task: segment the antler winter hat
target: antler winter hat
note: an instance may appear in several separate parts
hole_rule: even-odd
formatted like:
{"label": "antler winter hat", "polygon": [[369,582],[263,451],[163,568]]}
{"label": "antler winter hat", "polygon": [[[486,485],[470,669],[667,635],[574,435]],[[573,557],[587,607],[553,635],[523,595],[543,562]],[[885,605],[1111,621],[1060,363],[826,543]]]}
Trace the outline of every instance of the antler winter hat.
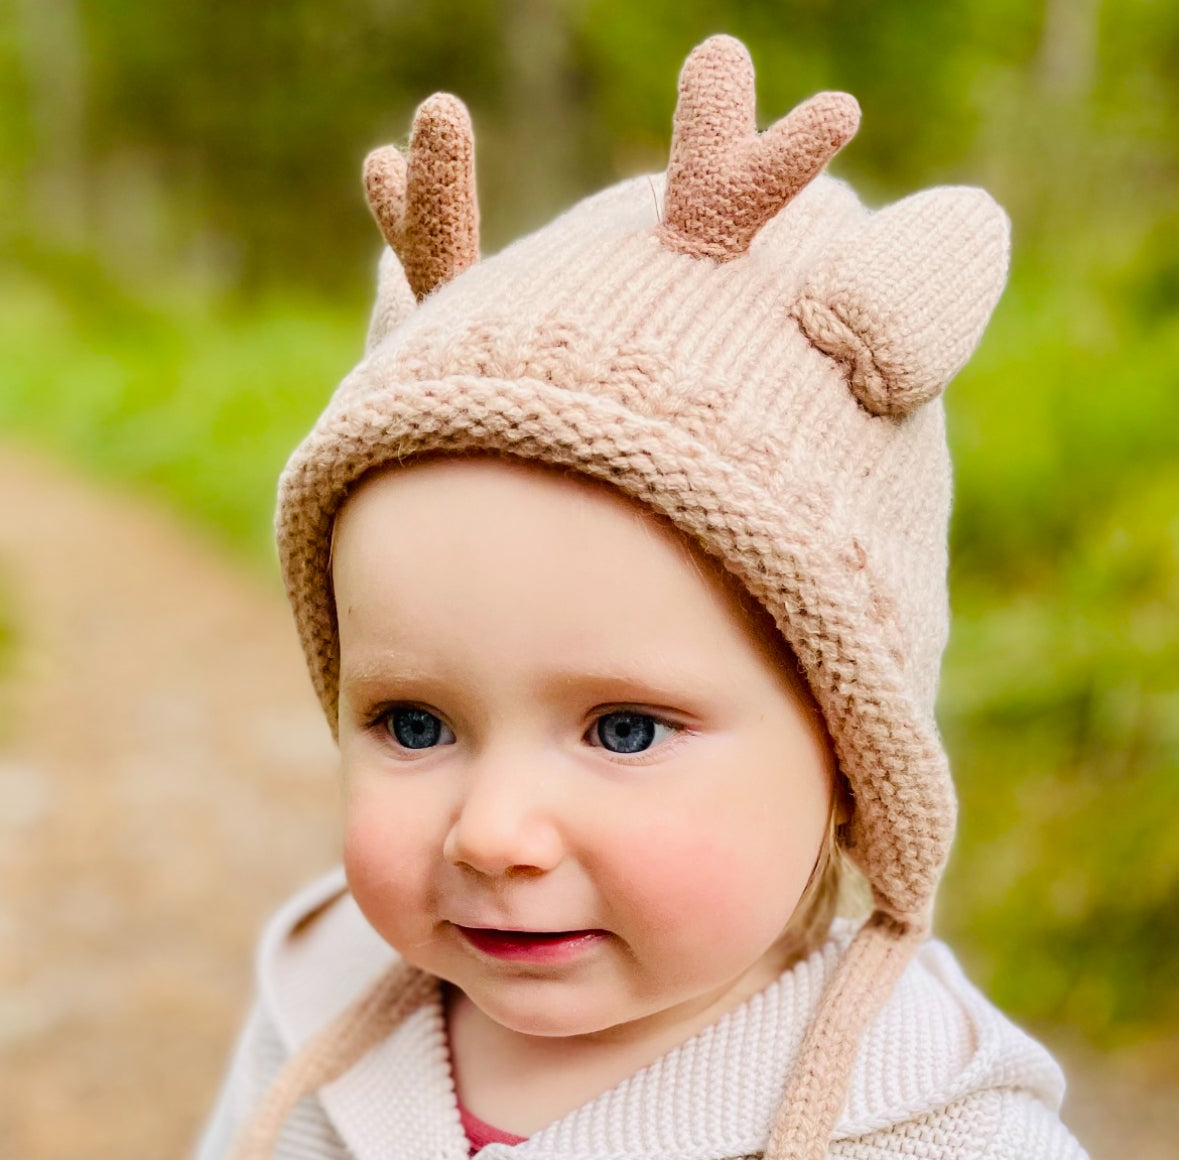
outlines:
{"label": "antler winter hat", "polygon": [[[415,116],[407,158],[391,146],[372,153],[364,169],[370,204],[387,241],[366,357],[344,382],[283,473],[277,523],[282,570],[315,686],[329,721],[336,727],[338,644],[330,575],[331,527],[340,505],[367,471],[424,454],[492,452],[559,466],[608,482],[667,519],[717,560],[767,609],[804,669],[854,801],[845,850],[870,883],[875,907],[828,985],[785,1091],[766,1157],[813,1160],[825,1154],[862,1033],[928,930],[934,892],[953,837],[956,801],[933,713],[940,658],[947,635],[946,548],[951,479],[940,394],[980,338],[1006,278],[1009,227],[1001,209],[978,188],[935,188],[872,213],[822,169],[858,129],[859,107],[846,93],[819,93],[762,134],[756,131],[753,67],[742,43],[720,35],[697,47],[682,68],[667,175],[629,180],[587,199],[536,233],[481,262],[470,123],[462,102],[443,93],[426,100]],[[240,1155],[265,1155],[293,1103],[350,1066],[401,1018],[412,981],[402,967],[289,1061]]]}

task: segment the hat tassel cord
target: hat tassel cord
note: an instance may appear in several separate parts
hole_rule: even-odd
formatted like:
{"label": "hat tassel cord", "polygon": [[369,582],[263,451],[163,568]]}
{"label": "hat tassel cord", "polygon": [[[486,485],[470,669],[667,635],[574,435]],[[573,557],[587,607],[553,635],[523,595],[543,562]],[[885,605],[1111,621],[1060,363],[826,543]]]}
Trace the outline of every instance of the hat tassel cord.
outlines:
{"label": "hat tassel cord", "polygon": [[836,1120],[843,1108],[863,1033],[879,1011],[927,932],[921,927],[901,923],[877,910],[857,933],[825,989],[800,1048],[773,1125],[764,1160],[822,1160],[827,1156]]}
{"label": "hat tassel cord", "polygon": [[435,985],[433,977],[399,962],[379,978],[375,984],[290,1057],[268,1090],[260,1108],[236,1140],[230,1160],[270,1160],[288,1117],[300,1101],[341,1076],[389,1035],[403,1019],[427,1000]]}

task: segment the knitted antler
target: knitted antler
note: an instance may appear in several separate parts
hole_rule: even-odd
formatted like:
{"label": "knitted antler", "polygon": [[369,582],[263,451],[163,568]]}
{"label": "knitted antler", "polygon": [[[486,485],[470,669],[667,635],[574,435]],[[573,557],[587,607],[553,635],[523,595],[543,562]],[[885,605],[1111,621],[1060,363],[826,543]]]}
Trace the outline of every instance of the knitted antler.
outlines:
{"label": "knitted antler", "polygon": [[759,136],[756,130],[754,69],[744,44],[729,36],[713,36],[691,52],[681,72],[665,198],[665,214],[658,234],[666,246],[689,255],[730,259],[746,252],[756,232],[814,177],[858,129],[860,107],[851,95],[839,92],[820,92]]}
{"label": "knitted antler", "polygon": [[398,256],[418,301],[478,260],[478,206],[475,187],[473,130],[464,102],[449,94],[438,92],[423,102],[414,115],[407,159],[395,146],[385,146],[374,151],[365,159],[364,178],[370,208],[387,241]]}

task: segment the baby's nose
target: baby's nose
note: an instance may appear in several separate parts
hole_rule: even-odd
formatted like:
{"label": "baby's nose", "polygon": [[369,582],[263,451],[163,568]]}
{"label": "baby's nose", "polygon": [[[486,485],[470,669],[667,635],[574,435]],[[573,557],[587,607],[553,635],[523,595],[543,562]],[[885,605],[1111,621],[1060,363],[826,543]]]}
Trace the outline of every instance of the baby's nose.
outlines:
{"label": "baby's nose", "polygon": [[465,866],[483,875],[496,876],[516,872],[546,872],[556,867],[564,857],[565,847],[561,829],[549,806],[547,788],[543,774],[516,766],[508,769],[496,768],[477,770],[470,778],[444,841],[443,853],[446,860],[457,866]]}

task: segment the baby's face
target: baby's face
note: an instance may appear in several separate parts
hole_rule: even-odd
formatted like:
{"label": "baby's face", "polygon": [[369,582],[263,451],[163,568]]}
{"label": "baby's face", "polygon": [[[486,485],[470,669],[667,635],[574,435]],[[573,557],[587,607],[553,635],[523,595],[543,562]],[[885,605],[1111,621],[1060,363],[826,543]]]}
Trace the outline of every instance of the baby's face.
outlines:
{"label": "baby's face", "polygon": [[585,1035],[628,1024],[674,1027],[735,1005],[771,981],[784,966],[780,937],[800,899],[827,832],[833,772],[824,734],[807,700],[729,586],[674,533],[614,491],[542,468],[474,459],[434,461],[377,475],[348,501],[337,523],[333,565],[341,651],[339,733],[347,796],[345,861],[353,894],[371,924],[406,960],[456,985],[484,1015],[515,1032],[547,1036]]}

